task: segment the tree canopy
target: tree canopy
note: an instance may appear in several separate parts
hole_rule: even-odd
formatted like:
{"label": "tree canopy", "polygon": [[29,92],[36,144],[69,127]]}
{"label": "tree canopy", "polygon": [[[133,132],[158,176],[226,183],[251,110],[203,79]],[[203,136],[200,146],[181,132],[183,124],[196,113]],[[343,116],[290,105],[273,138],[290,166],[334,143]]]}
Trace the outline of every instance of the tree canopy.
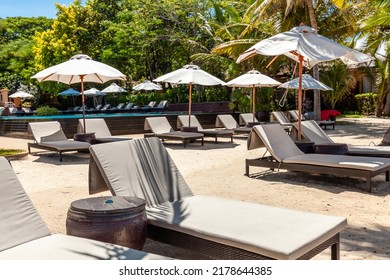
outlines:
{"label": "tree canopy", "polygon": [[[122,71],[127,77],[127,81],[123,85],[130,90],[133,85],[146,79],[152,79],[191,62],[198,64],[201,68],[226,81],[254,68],[268,75],[275,76],[281,73],[293,73],[294,63],[286,58],[277,59],[270,67],[266,68],[270,58],[258,56],[241,64],[234,63],[238,55],[258,41],[303,23],[310,25],[314,19],[321,34],[347,46],[354,47],[359,38],[366,38],[366,51],[374,55],[379,47],[388,44],[389,28],[389,13],[390,5],[388,0],[333,0],[279,0],[275,1],[265,0],[161,0],[157,2],[152,0],[88,0],[83,6],[81,0],[76,0],[68,6],[56,4],[57,15],[56,19],[12,17],[0,20],[0,87],[6,87],[12,90],[23,84],[36,84],[39,91],[53,94],[65,86],[52,83],[37,83],[29,78],[35,73],[45,68],[62,62],[79,52],[87,54],[95,60],[108,64]],[[389,68],[385,66],[377,85],[381,92],[381,101],[384,105],[387,100],[390,115],[389,83]],[[385,48],[386,52],[380,64],[389,62],[389,48]],[[205,91],[202,98],[211,95]]]}

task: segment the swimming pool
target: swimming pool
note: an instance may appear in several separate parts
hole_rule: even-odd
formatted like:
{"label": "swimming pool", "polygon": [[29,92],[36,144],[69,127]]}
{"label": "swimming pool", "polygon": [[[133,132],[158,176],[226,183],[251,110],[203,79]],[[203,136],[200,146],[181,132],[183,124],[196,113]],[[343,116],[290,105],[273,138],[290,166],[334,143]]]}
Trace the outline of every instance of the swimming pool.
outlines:
{"label": "swimming pool", "polygon": [[[176,115],[185,114],[188,112],[146,112],[142,113],[141,111],[137,113],[103,113],[85,114],[86,118],[99,118],[122,117],[126,117],[143,116],[141,115],[148,116],[153,116]],[[26,119],[27,120],[35,119],[39,120],[56,119],[79,119],[84,116],[81,114],[60,114],[58,115],[45,116],[29,115],[20,115],[0,116],[0,120],[22,120]]]}
{"label": "swimming pool", "polygon": [[[189,113],[185,111],[165,111],[163,112],[148,112],[126,113],[112,113],[86,114],[86,118],[104,118],[110,130],[112,135],[141,134],[145,133],[144,126],[145,118],[149,117],[166,116],[172,127],[176,130],[177,124],[177,116]],[[37,116],[33,115],[27,116],[0,116],[0,136],[5,136],[25,138],[32,138],[28,131],[28,123],[31,122],[54,121],[59,121],[63,129],[65,134],[68,138],[72,138],[75,133],[77,133],[78,120],[82,118],[82,114],[63,114],[65,115],[42,116]],[[210,128],[215,127],[215,122],[217,114],[225,114],[228,112],[201,112],[193,111],[192,114],[197,116],[198,119],[204,128]],[[237,118],[238,118],[238,114],[231,113]]]}

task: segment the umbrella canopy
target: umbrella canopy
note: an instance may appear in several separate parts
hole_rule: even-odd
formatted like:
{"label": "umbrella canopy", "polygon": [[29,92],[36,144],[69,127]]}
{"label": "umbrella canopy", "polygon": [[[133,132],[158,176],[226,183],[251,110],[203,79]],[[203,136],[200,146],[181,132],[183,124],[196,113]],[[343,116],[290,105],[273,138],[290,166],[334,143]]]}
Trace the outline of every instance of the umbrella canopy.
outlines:
{"label": "umbrella canopy", "polygon": [[159,85],[152,82],[148,80],[145,81],[133,87],[133,90],[138,91],[153,91],[158,90],[156,91],[162,90],[162,87]]}
{"label": "umbrella canopy", "polygon": [[103,96],[107,94],[95,88],[90,88],[92,89],[86,90],[84,91],[84,95],[87,96]]}
{"label": "umbrella canopy", "polygon": [[317,34],[317,30],[307,26],[298,26],[286,32],[281,33],[259,42],[240,55],[237,60],[238,63],[257,54],[272,56],[285,55],[298,62],[299,62],[299,76],[298,99],[298,109],[299,113],[298,126],[298,138],[300,141],[301,135],[302,84],[302,66],[310,68],[321,62],[340,59],[347,64],[356,64],[372,61],[371,57],[362,53],[339,44],[332,40]]}
{"label": "umbrella canopy", "polygon": [[[312,77],[311,75],[307,74],[303,74],[302,77],[302,89],[305,90],[316,89],[324,91],[328,91],[333,90],[333,89],[319,81],[313,78]],[[299,78],[296,78],[288,82],[284,83],[279,86],[280,88],[295,89],[299,89]]]}
{"label": "umbrella canopy", "polygon": [[78,91],[72,88],[70,88],[66,90],[58,93],[57,95],[66,96],[77,96],[81,95],[81,92]]}
{"label": "umbrella canopy", "polygon": [[281,83],[267,76],[260,73],[260,72],[256,70],[252,70],[228,82],[227,83],[228,86],[233,87],[245,87],[252,88],[252,106],[253,122],[255,122],[255,88],[258,87],[271,87],[276,86],[281,84]]}
{"label": "umbrella canopy", "polygon": [[19,91],[15,93],[14,93],[8,96],[11,98],[20,98],[24,99],[25,98],[34,98],[34,95],[31,94],[23,91]]}
{"label": "umbrella canopy", "polygon": [[85,115],[84,82],[104,83],[111,80],[125,80],[125,75],[116,69],[103,63],[92,60],[89,56],[83,54],[79,54],[70,58],[70,60],[48,68],[32,76],[32,78],[36,78],[39,82],[48,81],[54,81],[69,84],[81,83],[83,116],[84,134],[86,130],[85,119]]}
{"label": "umbrella canopy", "polygon": [[128,92],[125,89],[119,86],[115,83],[112,83],[111,85],[107,87],[102,90],[103,93],[121,93]]}
{"label": "umbrella canopy", "polygon": [[174,84],[189,84],[189,126],[191,126],[191,118],[192,96],[192,88],[194,84],[207,86],[220,85],[225,85],[225,82],[204,71],[200,69],[197,65],[190,64],[186,65],[180,69],[174,71],[164,75],[152,81],[155,82],[166,82]]}

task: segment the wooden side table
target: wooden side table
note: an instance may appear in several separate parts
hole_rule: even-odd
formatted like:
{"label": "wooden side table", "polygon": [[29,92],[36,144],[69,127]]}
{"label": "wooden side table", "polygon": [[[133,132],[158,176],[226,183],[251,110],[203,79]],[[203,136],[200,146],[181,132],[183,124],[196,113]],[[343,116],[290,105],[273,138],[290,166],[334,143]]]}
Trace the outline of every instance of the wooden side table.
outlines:
{"label": "wooden side table", "polygon": [[70,207],[67,214],[66,225],[67,234],[70,235],[98,240],[100,241],[113,243],[132,248],[142,250],[146,240],[147,226],[147,219],[145,209],[145,200],[133,197],[105,196],[77,200],[71,203]]}

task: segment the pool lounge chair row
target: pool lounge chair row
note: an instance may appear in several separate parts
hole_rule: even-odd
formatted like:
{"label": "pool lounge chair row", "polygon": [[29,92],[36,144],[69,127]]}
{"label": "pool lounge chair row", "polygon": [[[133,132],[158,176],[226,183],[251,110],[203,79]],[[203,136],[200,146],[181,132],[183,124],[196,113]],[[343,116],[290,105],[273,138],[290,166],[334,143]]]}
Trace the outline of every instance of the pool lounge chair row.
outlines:
{"label": "pool lounge chair row", "polygon": [[187,116],[189,115],[182,115],[177,117],[177,128],[182,129],[179,131],[175,131],[166,117],[149,117],[145,118],[144,130],[152,132],[150,133],[146,133],[145,137],[155,136],[163,140],[178,140],[183,142],[185,148],[188,142],[197,140],[201,140],[202,145],[204,145],[204,137],[211,137],[215,139],[215,143],[217,143],[219,138],[230,138],[230,142],[233,142],[233,135],[238,134],[243,134],[248,135],[251,130],[251,127],[244,126],[240,126],[230,113],[224,115],[218,115],[216,119],[216,128],[206,129],[203,128],[195,115]]}
{"label": "pool lounge chair row", "polygon": [[[138,106],[133,103],[120,103],[114,107],[110,104],[106,104],[104,105],[100,104],[93,108],[89,108],[85,107],[85,112],[89,114],[94,113],[108,113],[123,112],[121,113],[128,112],[135,112],[145,110],[157,111],[166,109],[168,105],[168,100],[163,100],[158,103],[158,105],[156,101],[151,101],[148,105],[142,106]],[[74,108],[69,110],[61,111],[62,114],[69,114],[76,113],[78,114],[82,112],[82,106],[75,106]]]}
{"label": "pool lounge chair row", "polygon": [[[28,143],[28,153],[33,155],[32,148],[57,152],[59,155],[59,160],[62,161],[63,152],[85,152],[89,150],[91,143],[82,141],[77,141],[67,138],[62,129],[61,124],[57,121],[50,121],[46,122],[31,122],[28,124],[28,128],[33,137],[34,142]],[[117,141],[130,140],[131,138],[112,136],[104,119],[97,118],[95,119],[86,119],[86,133],[94,133],[93,143],[103,143]],[[79,133],[83,133],[84,129],[84,123],[82,119],[79,119],[77,131]]]}
{"label": "pool lounge chair row", "polygon": [[324,154],[305,154],[297,147],[292,139],[285,132],[281,125],[276,124],[254,126],[248,139],[248,149],[252,149],[265,147],[270,156],[265,156],[254,159],[246,159],[245,168],[245,174],[250,177],[250,172],[249,168],[252,166],[267,168],[274,170],[284,169],[294,171],[298,171],[310,173],[327,174],[338,176],[342,176],[362,178],[366,178],[366,191],[371,193],[371,179],[376,176],[381,174],[385,174],[386,181],[389,181],[390,167],[390,158],[359,156]]}
{"label": "pool lounge chair row", "polygon": [[0,221],[0,259],[5,260],[111,260],[129,260],[168,259],[165,257],[109,243],[62,234],[52,234],[29,198],[20,182],[10,164],[4,157],[0,157],[0,172],[1,176],[0,193]]}

